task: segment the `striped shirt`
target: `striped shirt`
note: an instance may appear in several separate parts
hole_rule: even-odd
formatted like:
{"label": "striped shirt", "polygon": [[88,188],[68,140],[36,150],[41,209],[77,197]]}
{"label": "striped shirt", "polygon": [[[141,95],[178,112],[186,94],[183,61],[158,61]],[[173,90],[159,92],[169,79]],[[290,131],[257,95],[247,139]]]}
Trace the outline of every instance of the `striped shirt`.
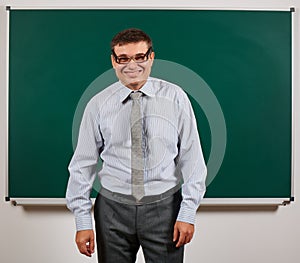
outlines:
{"label": "striped shirt", "polygon": [[[140,90],[143,94],[141,101],[141,109],[143,117],[144,184],[146,196],[162,194],[180,184],[183,198],[177,220],[193,224],[195,220],[196,211],[205,192],[205,180],[207,172],[200,143],[195,117],[189,100],[185,92],[178,86],[163,80],[149,77],[147,81]],[[109,191],[126,195],[131,195],[131,143],[130,116],[132,101],[129,96],[132,90],[126,87],[120,82],[116,82],[97,94],[90,100],[85,109],[80,127],[79,135],[76,149],[69,165],[70,176],[66,194],[67,206],[75,215],[76,226],[77,230],[92,229],[92,219],[91,212],[92,204],[90,196],[96,174],[96,167],[100,156],[102,163],[102,167],[98,174],[101,186]]]}

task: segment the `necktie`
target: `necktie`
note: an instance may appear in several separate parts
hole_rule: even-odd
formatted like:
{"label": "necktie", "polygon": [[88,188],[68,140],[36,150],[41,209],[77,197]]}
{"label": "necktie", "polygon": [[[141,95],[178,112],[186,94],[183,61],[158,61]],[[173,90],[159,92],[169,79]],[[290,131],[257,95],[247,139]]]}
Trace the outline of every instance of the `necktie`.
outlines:
{"label": "necktie", "polygon": [[140,105],[141,103],[141,98],[142,92],[135,92],[130,95],[132,99],[132,106],[130,122],[131,126],[131,144],[132,142],[131,151],[131,166],[132,194],[138,202],[145,194],[144,187],[144,158],[142,146],[142,117]]}

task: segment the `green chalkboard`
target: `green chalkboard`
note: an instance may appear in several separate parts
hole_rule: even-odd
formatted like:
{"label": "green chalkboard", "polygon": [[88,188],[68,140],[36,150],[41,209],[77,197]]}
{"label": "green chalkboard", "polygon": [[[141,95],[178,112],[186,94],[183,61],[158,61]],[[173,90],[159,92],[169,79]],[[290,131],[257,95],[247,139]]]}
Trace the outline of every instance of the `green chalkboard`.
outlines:
{"label": "green chalkboard", "polygon": [[76,128],[80,114],[79,103],[101,90],[101,85],[93,89],[95,81],[101,82],[104,86],[116,80],[111,69],[109,43],[114,34],[125,28],[134,27],[143,29],[152,37],[157,61],[153,68],[152,76],[163,78],[183,86],[190,97],[196,116],[206,162],[210,162],[206,198],[291,198],[291,125],[292,121],[291,16],[291,11],[241,11],[199,10],[9,10],[9,89],[8,198],[64,198],[69,175],[67,168],[73,153],[72,137],[76,142]]}

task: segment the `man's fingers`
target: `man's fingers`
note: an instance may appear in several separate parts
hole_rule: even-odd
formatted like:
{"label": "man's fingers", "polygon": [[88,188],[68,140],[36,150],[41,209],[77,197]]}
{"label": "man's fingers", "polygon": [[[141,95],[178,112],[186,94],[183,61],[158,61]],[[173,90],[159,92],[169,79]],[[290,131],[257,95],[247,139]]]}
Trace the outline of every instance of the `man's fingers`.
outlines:
{"label": "man's fingers", "polygon": [[188,234],[180,233],[180,236],[178,241],[176,245],[176,247],[179,247],[188,243],[192,240],[192,235]]}
{"label": "man's fingers", "polygon": [[94,246],[95,248],[94,239],[94,234],[93,230],[81,230],[83,231],[78,231],[76,234],[76,242],[78,249],[80,252],[80,253],[85,255],[89,257],[91,257],[94,252]]}
{"label": "man's fingers", "polygon": [[181,233],[179,233],[179,237],[178,241],[176,245],[176,247],[179,247],[185,244],[185,236]]}
{"label": "man's fingers", "polygon": [[[176,246],[177,247],[179,247],[188,243],[192,240],[193,235],[194,231],[194,226],[191,224],[178,221],[175,223],[174,230],[174,236],[173,242],[177,241]],[[176,232],[176,235],[175,234]],[[176,239],[175,237],[176,236]]]}
{"label": "man's fingers", "polygon": [[188,235],[190,236],[187,236],[186,241],[185,239],[186,243],[190,243],[192,239],[192,236]]}
{"label": "man's fingers", "polygon": [[179,232],[175,224],[173,235],[173,242],[177,241],[178,240]]}
{"label": "man's fingers", "polygon": [[88,246],[90,245],[86,244],[80,244],[79,243],[78,248],[81,254],[83,254],[89,257],[91,257],[91,253],[89,251]]}
{"label": "man's fingers", "polygon": [[91,238],[90,240],[89,247],[89,251],[91,254],[94,253],[95,245],[94,238]]}
{"label": "man's fingers", "polygon": [[193,236],[194,235],[188,234],[185,239],[185,242],[186,244],[191,242]]}

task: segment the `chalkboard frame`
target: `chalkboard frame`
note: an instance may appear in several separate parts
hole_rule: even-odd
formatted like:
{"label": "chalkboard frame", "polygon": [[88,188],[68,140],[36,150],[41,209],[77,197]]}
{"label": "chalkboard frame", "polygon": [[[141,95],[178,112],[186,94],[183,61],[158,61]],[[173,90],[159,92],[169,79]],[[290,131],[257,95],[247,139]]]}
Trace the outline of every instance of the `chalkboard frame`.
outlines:
{"label": "chalkboard frame", "polygon": [[[208,205],[277,205],[289,203],[290,201],[294,201],[294,137],[295,139],[294,129],[294,61],[293,57],[295,45],[293,36],[294,20],[292,15],[291,35],[292,41],[291,54],[292,52],[292,73],[291,71],[292,79],[292,98],[291,104],[292,110],[291,114],[292,118],[291,123],[291,129],[292,133],[291,138],[292,143],[291,148],[291,197],[289,198],[283,197],[285,198],[205,198],[201,204]],[[8,164],[8,156],[6,162],[6,198],[5,196],[6,201],[11,201],[15,204],[20,205],[58,205],[65,204],[65,198],[16,198],[9,196],[8,183],[9,185]],[[5,145],[7,157],[9,152],[8,146],[9,134],[8,127],[9,97],[9,54],[8,56],[9,50],[8,51],[9,43],[9,16],[7,13],[7,51],[6,64],[7,70],[6,83],[7,121],[6,125],[7,131],[6,145]],[[247,9],[247,11],[289,11],[293,14],[295,11],[294,7],[289,9]],[[133,10],[138,10],[157,9],[153,8],[138,7]],[[7,7],[7,11],[19,9],[24,9],[19,7]],[[238,8],[236,9],[208,9],[211,10],[242,10]],[[81,7],[75,7],[69,8],[66,9],[85,9]],[[131,10],[133,8],[117,8],[116,10],[123,9],[127,10]],[[167,10],[173,10],[178,8],[164,8]],[[180,10],[189,10],[190,8],[180,8]],[[205,9],[192,8],[194,10],[203,10]],[[49,8],[55,10],[62,8]],[[30,9],[35,9],[34,7],[30,7]],[[95,8],[98,9],[106,9],[104,8]],[[86,8],[89,9],[95,9],[93,8]],[[62,9],[67,10],[63,8]]]}

